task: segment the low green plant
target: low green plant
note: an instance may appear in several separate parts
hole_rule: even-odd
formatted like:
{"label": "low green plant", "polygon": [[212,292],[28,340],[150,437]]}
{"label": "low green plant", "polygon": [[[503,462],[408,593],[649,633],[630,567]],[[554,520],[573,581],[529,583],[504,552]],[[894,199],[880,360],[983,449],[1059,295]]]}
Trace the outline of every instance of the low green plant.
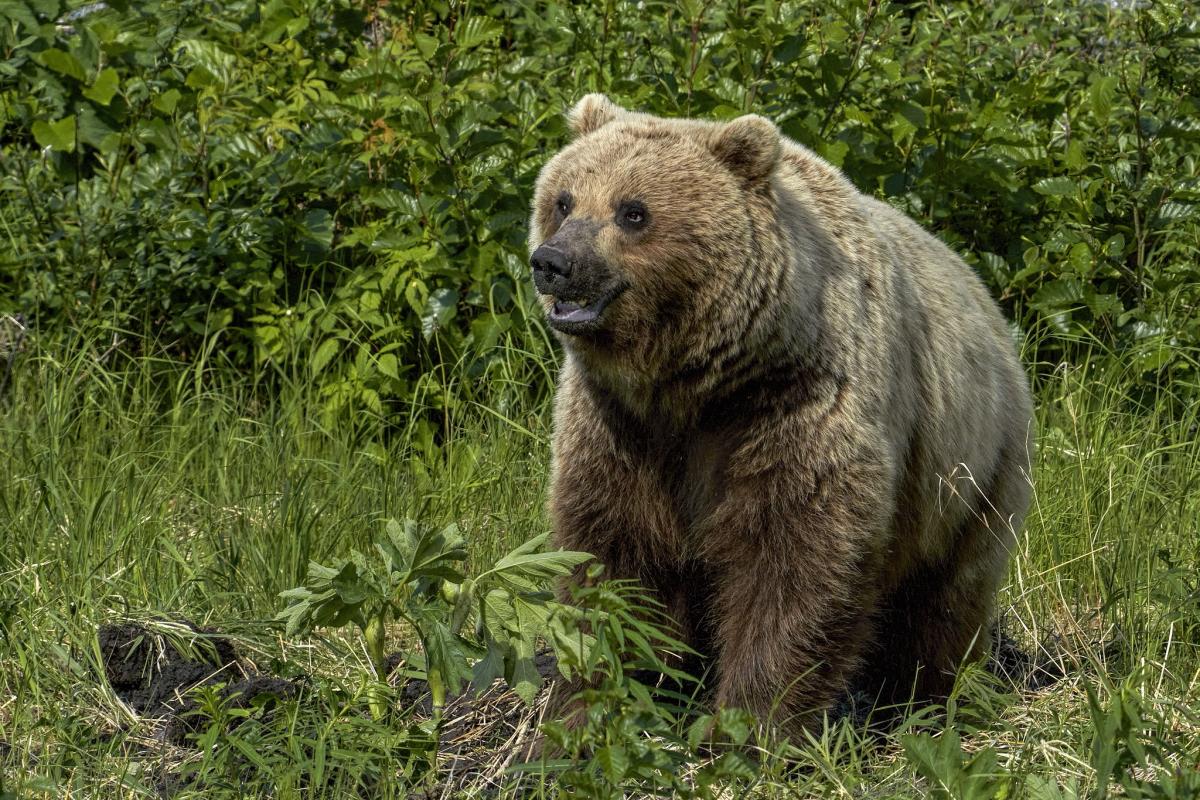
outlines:
{"label": "low green plant", "polygon": [[174,797],[209,797],[216,791],[232,797],[260,796],[278,798],[406,797],[405,787],[417,786],[431,778],[437,742],[412,719],[376,719],[369,709],[373,696],[368,685],[361,683],[349,690],[329,679],[309,680],[294,698],[239,704],[219,685],[202,686],[191,693],[196,706],[183,719],[195,731],[187,737],[207,757],[199,760],[187,760],[160,778],[159,785]]}
{"label": "low green plant", "polygon": [[1002,800],[1010,795],[1013,778],[998,768],[996,752],[988,747],[971,754],[964,753],[960,735],[955,729],[949,728],[936,737],[929,734],[908,735],[903,738],[903,745],[908,761],[929,784],[930,790],[929,796],[938,800]]}
{"label": "low green plant", "polygon": [[[1147,709],[1139,696],[1139,688],[1145,681],[1135,673],[1110,690],[1107,704],[1102,701],[1098,692],[1090,686],[1086,687],[1088,705],[1093,731],[1090,752],[1096,779],[1094,800],[1106,800],[1114,795],[1147,800],[1200,799],[1200,764],[1179,763],[1174,747],[1158,733],[1168,727],[1164,719],[1154,719],[1155,713]],[[1183,712],[1200,719],[1195,708]]]}
{"label": "low green plant", "polygon": [[552,628],[562,671],[579,679],[582,688],[573,699],[581,719],[576,725],[553,719],[542,727],[548,743],[562,757],[522,769],[541,768],[554,776],[561,791],[594,798],[621,798],[633,790],[644,796],[713,798],[732,787],[752,782],[757,770],[744,749],[759,726],[750,714],[737,709],[705,710],[701,681],[680,667],[680,658],[698,655],[672,635],[673,624],[657,601],[633,581],[599,581],[599,567],[592,569],[588,582],[573,591],[572,604],[563,615],[563,623]]}
{"label": "low green plant", "polygon": [[[546,632],[557,606],[547,587],[552,580],[591,558],[588,554],[562,550],[541,552],[546,533],[522,544],[473,577],[468,579],[460,569],[466,554],[463,540],[454,524],[440,530],[408,520],[387,522],[386,534],[376,542],[374,560],[357,551],[335,568],[311,562],[306,584],[281,593],[289,604],[279,615],[289,636],[305,635],[318,628],[337,628],[353,623],[361,632],[378,681],[387,677],[386,636],[392,622],[404,622],[419,644],[419,651],[406,653],[408,664],[416,666],[430,687],[435,732],[448,696],[460,693],[466,683],[481,691],[501,677],[523,699],[531,703],[542,681],[533,661],[538,638]],[[372,699],[372,711],[378,719],[387,713],[384,693]],[[464,627],[472,616],[475,624],[468,632]]]}

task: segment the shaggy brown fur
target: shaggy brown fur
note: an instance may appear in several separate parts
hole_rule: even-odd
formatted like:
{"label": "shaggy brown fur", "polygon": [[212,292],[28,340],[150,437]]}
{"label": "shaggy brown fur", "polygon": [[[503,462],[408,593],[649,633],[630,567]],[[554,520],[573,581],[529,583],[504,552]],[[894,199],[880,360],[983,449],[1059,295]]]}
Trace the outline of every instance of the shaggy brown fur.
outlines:
{"label": "shaggy brown fur", "polygon": [[531,231],[535,281],[567,354],[557,391],[550,509],[557,545],[594,553],[614,577],[635,577],[660,594],[691,644],[716,659],[716,702],[744,706],[793,730],[818,718],[852,685],[891,699],[944,695],[963,659],[986,651],[992,602],[1028,503],[1031,415],[1029,390],[1004,321],[982,283],[950,249],[890,206],[860,194],[837,170],[754,114],[725,123],[665,119],[623,110],[601,95],[588,95],[568,116],[577,137],[545,166],[536,184]]}

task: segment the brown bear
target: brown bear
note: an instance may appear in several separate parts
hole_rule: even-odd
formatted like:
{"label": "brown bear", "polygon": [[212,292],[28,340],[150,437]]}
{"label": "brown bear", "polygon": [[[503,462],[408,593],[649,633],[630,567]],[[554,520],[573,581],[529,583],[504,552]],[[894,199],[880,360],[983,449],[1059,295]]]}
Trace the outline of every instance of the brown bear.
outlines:
{"label": "brown bear", "polygon": [[670,119],[624,110],[601,95],[588,95],[568,115],[575,138],[540,171],[533,202],[530,240],[533,280],[565,353],[556,398],[549,511],[557,545],[594,554],[612,577],[638,579],[665,603],[686,642],[715,661],[715,702],[744,707],[792,732],[819,719],[852,688],[891,700],[945,695],[963,660],[987,652],[992,605],[1030,497],[1031,396],[1005,320],[983,284],[949,248],[891,206],[859,193],[838,170],[755,114],[724,122]]}

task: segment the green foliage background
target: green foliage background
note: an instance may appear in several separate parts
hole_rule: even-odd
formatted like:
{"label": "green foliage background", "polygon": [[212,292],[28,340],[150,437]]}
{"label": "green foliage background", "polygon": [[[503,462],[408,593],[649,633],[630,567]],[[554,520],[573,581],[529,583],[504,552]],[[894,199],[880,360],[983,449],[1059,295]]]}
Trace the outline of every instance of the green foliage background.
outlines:
{"label": "green foliage background", "polygon": [[[567,136],[561,113],[584,92],[602,90],[629,106],[664,114],[727,118],[752,110],[770,117],[789,135],[842,167],[861,190],[885,197],[959,248],[1027,332],[1044,331],[1041,360],[1077,359],[1095,343],[1118,348],[1146,384],[1197,387],[1197,365],[1181,344],[1200,342],[1200,16],[1189,3],[1165,0],[1112,7],[1101,2],[683,2],[505,3],[149,0],[85,6],[53,0],[3,0],[0,17],[0,312],[22,312],[40,331],[118,329],[150,349],[186,357],[214,353],[238,369],[317,382],[328,409],[385,410],[420,396],[425,409],[495,385],[504,348],[545,353],[549,341],[531,302],[525,266],[527,206],[537,169]],[[445,366],[464,379],[448,393]],[[519,382],[544,387],[544,374]]]}
{"label": "green foliage background", "polygon": [[[449,682],[501,673],[528,696],[538,606],[503,614],[498,569],[542,541],[553,348],[532,300],[526,265],[526,211],[536,171],[568,136],[561,113],[589,90],[658,114],[729,118],[754,110],[949,241],[987,281],[1014,323],[1036,382],[1039,436],[1033,505],[999,604],[1001,627],[1062,678],[1040,689],[1004,684],[972,665],[939,715],[919,708],[883,746],[845,718],[790,744],[757,737],[753,720],[685,696],[651,696],[618,655],[641,635],[642,667],[663,642],[635,624],[647,619],[633,588],[597,586],[588,598],[595,664],[566,648],[568,666],[607,669],[583,728],[544,731],[577,761],[502,796],[920,797],[1057,800],[1200,797],[1200,554],[1195,533],[1200,513],[1200,16],[1194,0],[965,2],[466,2],[333,0],[81,2],[0,0],[0,454],[0,793],[1,797],[403,797],[459,763],[432,758],[441,733],[380,672],[385,648],[408,652],[407,677],[441,663]],[[159,720],[135,717],[104,679],[96,626],[118,618],[178,631],[177,614],[230,633],[252,666],[312,683],[276,709],[231,707],[212,686],[198,689],[198,749],[167,747]],[[445,584],[415,576],[397,537],[377,538],[389,517],[419,522]],[[280,635],[281,592],[296,601],[284,615],[323,630],[302,642]],[[9,314],[22,314],[32,333],[15,349]],[[467,776],[475,796],[497,796],[488,778]],[[714,732],[740,748],[720,753],[701,742]],[[363,642],[330,628],[353,619]],[[391,542],[373,562],[371,541]]]}

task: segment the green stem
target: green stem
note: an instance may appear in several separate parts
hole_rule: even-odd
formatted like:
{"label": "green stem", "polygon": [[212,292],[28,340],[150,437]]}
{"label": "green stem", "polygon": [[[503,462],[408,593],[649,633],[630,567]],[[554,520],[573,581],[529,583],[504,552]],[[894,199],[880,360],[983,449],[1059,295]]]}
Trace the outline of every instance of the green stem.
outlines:
{"label": "green stem", "polygon": [[427,677],[431,695],[433,715],[436,723],[440,723],[441,716],[446,700],[446,689],[440,669],[427,664]]}
{"label": "green stem", "polygon": [[[386,681],[385,630],[385,611],[372,616],[364,632],[368,654],[372,662],[378,682]],[[387,707],[384,693],[378,684],[368,690],[368,703],[373,716],[377,720],[382,719],[386,713]]]}
{"label": "green stem", "polygon": [[437,774],[437,760],[440,753],[442,717],[446,699],[446,690],[441,669],[432,665],[429,659],[429,649],[425,647],[426,661],[426,676],[431,695],[433,748],[431,752],[430,769],[430,777],[432,781]]}

